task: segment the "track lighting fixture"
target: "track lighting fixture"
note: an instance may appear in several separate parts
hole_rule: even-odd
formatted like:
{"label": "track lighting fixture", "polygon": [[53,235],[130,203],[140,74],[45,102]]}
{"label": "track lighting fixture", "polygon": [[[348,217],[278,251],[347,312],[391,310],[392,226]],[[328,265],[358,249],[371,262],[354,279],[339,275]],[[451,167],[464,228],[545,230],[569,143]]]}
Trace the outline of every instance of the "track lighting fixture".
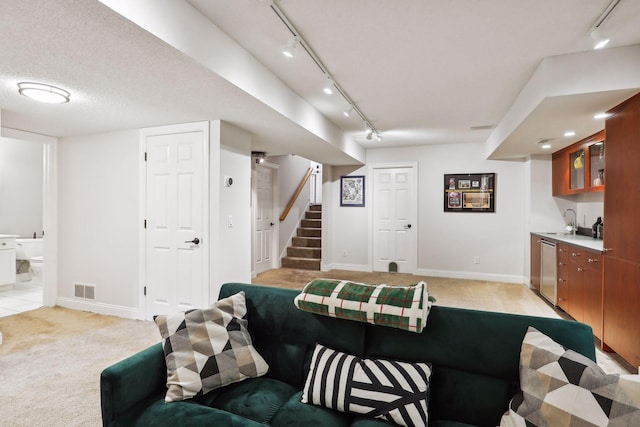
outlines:
{"label": "track lighting fixture", "polygon": [[379,141],[382,138],[377,130],[373,127],[368,119],[358,107],[350,98],[346,92],[334,79],[324,64],[311,47],[300,35],[300,33],[295,26],[289,19],[277,3],[276,1],[269,1],[269,7],[277,16],[284,25],[291,35],[286,47],[282,52],[286,57],[291,58],[294,56],[294,48],[299,44],[317,66],[328,81],[323,90],[328,96],[336,92],[343,97],[350,109],[342,112],[345,117],[350,117],[352,112],[355,112],[362,120],[369,129],[366,136],[369,141],[374,133]]}
{"label": "track lighting fixture", "polygon": [[382,141],[382,135],[378,132],[376,132],[375,136],[377,141],[380,142]]}
{"label": "track lighting fixture", "polygon": [[293,36],[288,40],[287,45],[282,51],[282,53],[285,57],[289,58],[293,58],[294,56],[294,51],[297,46],[299,42],[298,38],[295,36]]}
{"label": "track lighting fixture", "polygon": [[609,4],[602,13],[596,20],[590,30],[589,34],[593,41],[593,49],[600,49],[605,47],[609,43],[610,39],[602,30],[602,26],[609,17],[613,11],[618,5],[622,0],[611,0]]}

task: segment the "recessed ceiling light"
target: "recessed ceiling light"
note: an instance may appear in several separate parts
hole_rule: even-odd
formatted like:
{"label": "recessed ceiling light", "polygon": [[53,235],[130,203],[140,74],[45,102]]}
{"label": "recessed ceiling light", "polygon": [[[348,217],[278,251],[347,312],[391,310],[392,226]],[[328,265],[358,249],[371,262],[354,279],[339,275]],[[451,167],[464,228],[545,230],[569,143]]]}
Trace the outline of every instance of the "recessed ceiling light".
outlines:
{"label": "recessed ceiling light", "polygon": [[20,94],[35,100],[46,103],[67,103],[70,99],[70,93],[63,89],[46,84],[31,82],[21,82],[16,85],[18,85]]}
{"label": "recessed ceiling light", "polygon": [[611,113],[601,112],[594,115],[594,119],[605,119],[611,116]]}
{"label": "recessed ceiling light", "polygon": [[571,137],[576,135],[576,132],[574,131],[566,131],[564,134],[565,137]]}
{"label": "recessed ceiling light", "polygon": [[546,144],[541,145],[541,148],[544,149],[549,149],[551,148],[551,144],[546,143]]}

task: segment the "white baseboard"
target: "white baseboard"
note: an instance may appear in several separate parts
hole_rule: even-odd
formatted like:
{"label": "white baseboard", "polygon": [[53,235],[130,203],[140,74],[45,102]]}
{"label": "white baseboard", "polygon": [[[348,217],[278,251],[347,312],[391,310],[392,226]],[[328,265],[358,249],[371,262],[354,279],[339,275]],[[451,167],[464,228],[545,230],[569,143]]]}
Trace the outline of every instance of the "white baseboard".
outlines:
{"label": "white baseboard", "polygon": [[437,277],[472,280],[480,280],[496,282],[500,282],[522,284],[526,284],[526,278],[523,276],[496,274],[491,274],[475,272],[448,271],[444,270],[417,269],[416,275]]}
{"label": "white baseboard", "polygon": [[87,311],[100,314],[109,315],[130,319],[139,320],[143,319],[139,309],[135,308],[108,304],[86,300],[64,297],[58,297],[56,300],[56,305],[63,307],[81,311]]}
{"label": "white baseboard", "polygon": [[322,271],[328,271],[336,269],[341,270],[353,271],[362,272],[372,272],[372,269],[367,265],[345,264],[334,263],[332,264],[324,264],[320,267]]}

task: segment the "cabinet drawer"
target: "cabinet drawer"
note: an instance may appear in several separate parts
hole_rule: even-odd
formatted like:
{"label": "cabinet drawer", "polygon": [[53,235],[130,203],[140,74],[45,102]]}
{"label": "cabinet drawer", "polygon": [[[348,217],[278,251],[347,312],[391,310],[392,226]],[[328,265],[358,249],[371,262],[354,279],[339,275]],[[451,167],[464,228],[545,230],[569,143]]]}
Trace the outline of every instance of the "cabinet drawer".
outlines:
{"label": "cabinet drawer", "polygon": [[558,253],[558,261],[562,262],[566,264],[569,260],[569,246],[565,244],[558,244],[557,255]]}
{"label": "cabinet drawer", "polygon": [[16,243],[15,238],[11,237],[12,238],[0,238],[0,250],[10,249],[14,249],[16,245]]}

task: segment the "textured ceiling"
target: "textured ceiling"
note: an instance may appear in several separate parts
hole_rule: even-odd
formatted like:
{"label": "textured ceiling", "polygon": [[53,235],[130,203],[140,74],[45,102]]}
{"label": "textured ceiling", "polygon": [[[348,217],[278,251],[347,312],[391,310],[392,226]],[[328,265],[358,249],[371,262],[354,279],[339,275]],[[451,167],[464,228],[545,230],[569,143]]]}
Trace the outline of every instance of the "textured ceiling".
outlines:
{"label": "textured ceiling", "polygon": [[[590,50],[588,30],[610,0],[459,0],[455,1],[393,0],[281,0],[277,2],[342,87],[385,138],[381,143],[365,140],[361,120],[341,116],[347,104],[337,95],[328,97],[321,92],[325,80],[316,65],[304,54],[286,62],[280,52],[290,35],[271,9],[269,0],[189,0],[193,6],[350,137],[367,147],[487,141],[492,129],[470,130],[475,126],[498,125],[544,58]],[[197,62],[99,2],[86,0],[7,0],[0,3],[0,103],[2,126],[54,136],[67,136],[220,118],[254,133],[256,146],[277,155],[297,151],[322,162],[335,155],[338,163],[349,161],[325,146],[319,138]],[[640,1],[623,0],[603,26],[613,37],[611,47],[640,44]],[[72,102],[64,105],[39,105],[17,94],[16,82],[28,80],[47,82],[72,91]],[[522,132],[544,133],[544,122],[522,127]],[[567,111],[567,121],[577,113]],[[610,96],[601,102],[614,102]]]}

